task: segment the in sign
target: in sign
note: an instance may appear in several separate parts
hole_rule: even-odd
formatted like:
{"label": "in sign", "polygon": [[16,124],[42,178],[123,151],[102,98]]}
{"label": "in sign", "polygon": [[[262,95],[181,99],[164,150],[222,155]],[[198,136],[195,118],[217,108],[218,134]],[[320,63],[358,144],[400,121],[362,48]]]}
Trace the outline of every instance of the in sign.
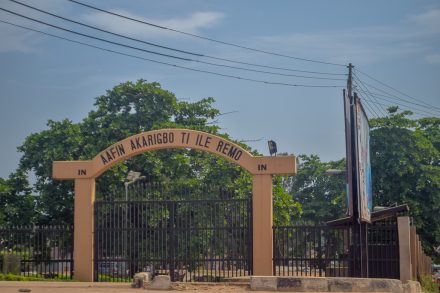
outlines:
{"label": "in sign", "polygon": [[267,169],[267,165],[265,164],[258,164],[258,170],[261,171],[266,171]]}

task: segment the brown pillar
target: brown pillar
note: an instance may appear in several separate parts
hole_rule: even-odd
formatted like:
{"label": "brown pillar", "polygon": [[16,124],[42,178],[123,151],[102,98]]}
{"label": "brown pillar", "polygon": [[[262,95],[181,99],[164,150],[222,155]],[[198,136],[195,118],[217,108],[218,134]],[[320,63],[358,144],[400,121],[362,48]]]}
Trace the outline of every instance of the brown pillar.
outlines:
{"label": "brown pillar", "polygon": [[417,280],[417,276],[416,271],[417,273],[416,258],[417,260],[416,253],[416,227],[412,225],[410,227],[410,240],[411,260],[411,273],[412,279],[413,281]]}
{"label": "brown pillar", "polygon": [[408,215],[403,217],[399,217],[397,218],[399,246],[400,268],[400,279],[403,283],[407,283],[407,281],[412,279],[412,275],[411,271],[412,267],[411,262],[410,236],[410,221]]}
{"label": "brown pillar", "polygon": [[76,280],[88,282],[93,282],[93,232],[93,205],[95,198],[95,179],[75,179],[74,224],[74,277]]}
{"label": "brown pillar", "polygon": [[272,202],[272,175],[254,175],[253,178],[253,241],[253,275],[258,276],[273,276],[273,236],[272,225],[273,221]]}

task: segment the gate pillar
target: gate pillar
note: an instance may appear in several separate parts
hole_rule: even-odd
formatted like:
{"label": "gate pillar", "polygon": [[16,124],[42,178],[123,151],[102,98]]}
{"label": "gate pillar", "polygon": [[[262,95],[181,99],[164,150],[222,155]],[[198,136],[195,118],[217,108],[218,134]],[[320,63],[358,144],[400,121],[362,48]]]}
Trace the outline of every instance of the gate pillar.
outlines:
{"label": "gate pillar", "polygon": [[252,202],[253,208],[252,212],[253,216],[253,239],[252,243],[253,247],[253,275],[258,276],[273,276],[273,232],[272,228],[273,224],[272,205],[272,175],[253,175],[253,197]]}
{"label": "gate pillar", "polygon": [[93,227],[94,214],[93,205],[95,198],[95,178],[89,179],[75,179],[75,189],[74,212],[74,256],[73,254],[75,279],[80,281],[89,282],[94,282],[94,272],[93,253],[94,249],[93,244]]}

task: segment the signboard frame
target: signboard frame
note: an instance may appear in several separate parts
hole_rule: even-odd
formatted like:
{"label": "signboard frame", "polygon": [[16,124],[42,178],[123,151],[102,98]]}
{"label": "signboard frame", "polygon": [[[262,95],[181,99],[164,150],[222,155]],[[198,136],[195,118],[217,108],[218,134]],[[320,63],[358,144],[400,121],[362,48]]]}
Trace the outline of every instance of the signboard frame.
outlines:
{"label": "signboard frame", "polygon": [[353,175],[351,171],[352,169],[352,133],[351,112],[351,108],[350,99],[345,90],[343,92],[344,115],[345,129],[346,153],[346,198],[347,210],[346,212],[347,216],[352,217],[354,216],[353,209]]}
{"label": "signboard frame", "polygon": [[370,152],[370,125],[368,121],[368,118],[359,98],[355,94],[354,102],[356,142],[356,164],[357,186],[358,208],[360,221],[371,223],[372,201],[373,194],[372,193],[372,188]]}

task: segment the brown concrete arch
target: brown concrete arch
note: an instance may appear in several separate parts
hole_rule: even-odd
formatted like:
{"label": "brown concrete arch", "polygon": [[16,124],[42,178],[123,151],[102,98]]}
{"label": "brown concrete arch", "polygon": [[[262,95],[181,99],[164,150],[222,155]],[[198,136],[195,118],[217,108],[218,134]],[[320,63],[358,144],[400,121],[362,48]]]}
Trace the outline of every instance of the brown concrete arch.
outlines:
{"label": "brown concrete arch", "polygon": [[75,180],[74,228],[74,246],[75,278],[81,281],[93,281],[93,206],[95,198],[95,179],[114,165],[131,157],[142,153],[161,149],[180,148],[190,148],[213,153],[241,166],[253,175],[253,275],[273,275],[272,257],[273,252],[272,229],[272,175],[291,175],[296,174],[296,158],[292,156],[273,157],[261,156],[254,156],[238,145],[221,137],[205,132],[187,129],[162,129],[142,133],[131,136],[110,146],[95,156],[92,160],[82,161],[53,161],[53,178],[62,180],[71,179]]}

